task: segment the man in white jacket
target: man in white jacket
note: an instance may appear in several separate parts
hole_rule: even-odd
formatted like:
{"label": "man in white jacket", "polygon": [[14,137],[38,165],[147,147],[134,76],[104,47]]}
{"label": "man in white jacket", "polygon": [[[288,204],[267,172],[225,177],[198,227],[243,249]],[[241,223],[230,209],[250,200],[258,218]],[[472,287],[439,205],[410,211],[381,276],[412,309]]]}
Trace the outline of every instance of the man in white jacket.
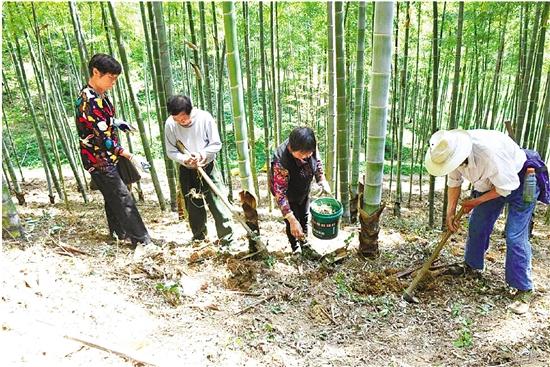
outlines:
{"label": "man in white jacket", "polygon": [[[216,124],[212,116],[209,112],[194,107],[189,97],[180,95],[176,95],[169,98],[167,105],[167,110],[170,115],[165,122],[165,143],[168,157],[179,164],[179,178],[193,236],[193,240],[204,240],[207,235],[205,201],[214,217],[218,237],[221,245],[230,246],[233,240],[233,234],[230,217],[221,201],[202,178],[197,168],[201,166],[220,190],[221,179],[215,164],[215,159],[222,146]],[[186,150],[182,152],[178,148],[178,141],[182,143]]]}

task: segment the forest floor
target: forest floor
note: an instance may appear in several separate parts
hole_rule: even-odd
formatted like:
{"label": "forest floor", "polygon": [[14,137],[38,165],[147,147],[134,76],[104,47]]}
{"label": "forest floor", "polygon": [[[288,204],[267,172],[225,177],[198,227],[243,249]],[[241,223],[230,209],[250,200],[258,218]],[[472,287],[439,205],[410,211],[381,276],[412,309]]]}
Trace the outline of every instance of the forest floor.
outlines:
{"label": "forest floor", "polygon": [[[243,247],[231,253],[221,252],[214,243],[216,233],[209,218],[210,241],[192,244],[187,223],[178,219],[177,213],[159,211],[150,178],[145,178],[142,183],[146,200],[138,205],[143,218],[159,249],[136,261],[128,245],[109,240],[100,192],[92,191],[89,205],[84,205],[69,176],[70,204],[68,209],[63,202],[49,205],[41,170],[28,170],[23,184],[28,204],[18,209],[29,240],[22,242],[3,237],[0,315],[0,366],[339,366],[489,366],[550,366],[550,227],[542,224],[545,207],[538,205],[533,239],[533,275],[537,289],[530,311],[520,317],[506,309],[511,300],[504,279],[505,241],[503,237],[503,217],[498,221],[486,259],[486,268],[481,279],[458,278],[445,275],[431,276],[416,293],[422,303],[410,305],[400,297],[411,280],[411,276],[398,277],[400,272],[422,264],[441,235],[441,231],[427,229],[428,205],[414,194],[411,208],[403,208],[401,218],[394,217],[389,206],[382,216],[380,238],[381,257],[371,260],[359,257],[352,250],[357,247],[357,226],[345,227],[335,241],[311,240],[313,247],[323,254],[350,242],[350,255],[334,264],[304,260],[291,256],[278,210],[260,209],[261,234],[270,251],[269,257],[260,261],[240,260],[237,251],[246,251],[244,231],[235,224],[235,231]],[[443,249],[439,264],[461,263],[465,235],[464,226]]]}

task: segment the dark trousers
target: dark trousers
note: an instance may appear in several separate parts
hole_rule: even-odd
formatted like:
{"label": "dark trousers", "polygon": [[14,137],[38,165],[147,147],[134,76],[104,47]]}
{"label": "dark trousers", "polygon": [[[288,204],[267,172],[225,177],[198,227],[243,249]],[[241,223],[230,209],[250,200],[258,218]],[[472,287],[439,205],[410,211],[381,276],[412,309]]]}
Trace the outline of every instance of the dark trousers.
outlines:
{"label": "dark trousers", "polygon": [[[179,170],[180,183],[184,196],[185,204],[188,214],[190,226],[195,240],[201,240],[205,238],[207,234],[207,229],[206,225],[207,215],[205,207],[207,204],[214,218],[218,237],[221,241],[228,242],[232,240],[233,231],[230,225],[230,216],[224,208],[220,198],[212,191],[207,183],[203,181],[201,174],[195,169],[190,169],[180,165]],[[212,162],[203,168],[216,186],[220,189],[220,177],[214,162]]]}
{"label": "dark trousers", "polygon": [[[294,215],[299,222],[301,226],[305,236],[307,236],[307,227],[309,207],[310,202],[308,196],[301,202],[289,202],[290,207]],[[286,229],[286,233],[290,243],[293,251],[298,248],[298,244],[303,245],[303,241],[298,240],[291,234],[290,223],[289,221],[285,219]]]}
{"label": "dark trousers", "polygon": [[110,233],[111,235],[115,234],[120,239],[130,239],[134,245],[140,242],[145,243],[152,241],[144,224],[129,190],[122,180],[118,171],[115,166],[109,166],[105,172],[94,171],[91,175],[94,182],[104,197],[106,215]]}

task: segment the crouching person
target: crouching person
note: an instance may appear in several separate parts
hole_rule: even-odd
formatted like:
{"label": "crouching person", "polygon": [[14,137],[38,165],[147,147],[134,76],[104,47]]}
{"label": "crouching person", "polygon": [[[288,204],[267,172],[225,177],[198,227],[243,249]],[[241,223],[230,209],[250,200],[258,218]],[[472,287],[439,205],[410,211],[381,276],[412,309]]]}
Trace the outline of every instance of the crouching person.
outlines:
{"label": "crouching person", "polygon": [[315,135],[312,129],[308,127],[300,127],[294,129],[286,140],[278,147],[273,155],[271,163],[271,174],[269,180],[270,189],[283,215],[286,226],[286,233],[293,252],[296,253],[301,251],[303,256],[313,258],[320,257],[307,243],[307,225],[308,219],[310,186],[313,178],[320,184],[325,192],[330,194],[330,187],[323,173],[322,163],[317,153],[317,147]]}
{"label": "crouching person", "polygon": [[[448,176],[448,192],[447,225],[450,230],[455,231],[459,228],[455,222],[455,213],[461,190],[461,186],[464,178],[471,182],[473,187],[472,198],[463,202],[462,206],[465,213],[471,212],[465,249],[463,269],[457,269],[456,274],[470,274],[478,276],[484,268],[485,254],[489,247],[490,236],[504,206],[508,203],[508,214],[505,228],[506,240],[505,280],[515,291],[514,301],[510,306],[511,311],[518,314],[527,312],[533,292],[532,267],[532,253],[529,241],[529,226],[537,199],[548,204],[548,175],[546,167],[537,152],[521,149],[510,137],[498,131],[478,129],[466,131],[462,130],[438,131],[430,138],[430,146],[425,158],[425,165],[430,174],[436,176]],[[537,182],[525,193],[526,173],[533,171],[537,174]]]}

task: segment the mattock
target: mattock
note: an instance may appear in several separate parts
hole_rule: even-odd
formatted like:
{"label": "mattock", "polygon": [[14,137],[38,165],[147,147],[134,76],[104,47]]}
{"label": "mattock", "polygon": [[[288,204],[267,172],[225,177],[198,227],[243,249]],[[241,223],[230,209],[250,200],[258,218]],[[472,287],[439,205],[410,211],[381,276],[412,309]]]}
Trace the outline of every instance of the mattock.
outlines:
{"label": "mattock", "polygon": [[[446,244],[453,232],[449,229],[447,229],[442,236],[440,240],[429,259],[425,262],[423,266],[418,272],[412,282],[407,289],[403,292],[403,297],[407,302],[414,303],[419,303],[419,300],[412,294],[420,282],[429,270],[432,264],[439,255],[444,245]],[[461,207],[455,217],[454,221],[459,222],[464,213],[463,207]]]}

